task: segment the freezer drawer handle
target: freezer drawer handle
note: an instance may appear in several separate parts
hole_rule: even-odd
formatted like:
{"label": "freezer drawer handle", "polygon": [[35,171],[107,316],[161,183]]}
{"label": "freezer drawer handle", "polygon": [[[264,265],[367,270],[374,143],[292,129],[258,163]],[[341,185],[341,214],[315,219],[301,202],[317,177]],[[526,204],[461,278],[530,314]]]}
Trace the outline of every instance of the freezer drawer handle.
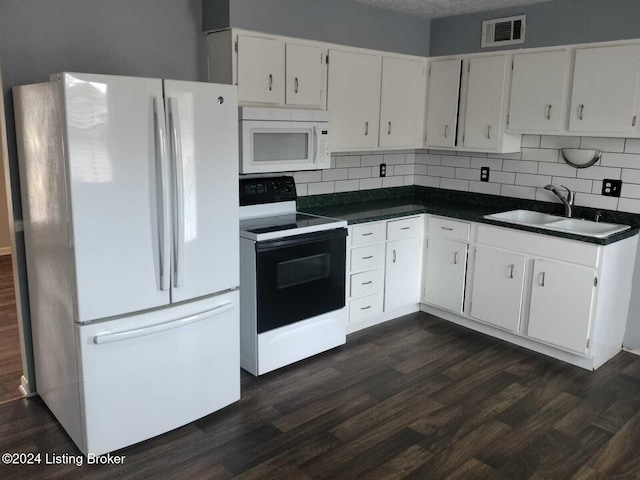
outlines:
{"label": "freezer drawer handle", "polygon": [[139,337],[146,336],[197,323],[207,319],[214,315],[219,315],[233,309],[235,305],[231,302],[224,302],[213,308],[204,311],[194,315],[151,326],[131,330],[116,332],[106,332],[98,334],[94,338],[94,344],[100,344],[112,343]]}

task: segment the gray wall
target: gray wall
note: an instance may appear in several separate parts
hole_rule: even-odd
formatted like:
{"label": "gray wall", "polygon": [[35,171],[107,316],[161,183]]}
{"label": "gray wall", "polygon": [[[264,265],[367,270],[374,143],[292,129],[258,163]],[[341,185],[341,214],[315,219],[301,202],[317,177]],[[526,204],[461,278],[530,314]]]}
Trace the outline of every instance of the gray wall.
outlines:
{"label": "gray wall", "polygon": [[[9,152],[9,175],[11,180],[14,206],[13,217],[20,220],[21,216],[11,88],[16,85],[47,81],[50,73],[69,71],[169,78],[187,80],[206,80],[205,41],[201,29],[202,11],[201,0],[0,0],[0,59],[2,70],[7,128],[7,141]],[[17,234],[16,243],[23,308],[22,313],[25,332],[30,332],[22,234]],[[27,341],[27,351],[30,347],[30,337]]]}
{"label": "gray wall", "polygon": [[203,30],[209,31],[230,27],[247,29],[262,32],[394,52],[424,56],[428,56],[429,52],[430,24],[429,20],[374,8],[345,0],[203,0]]}
{"label": "gray wall", "polygon": [[[434,56],[496,50],[504,50],[510,48],[529,48],[593,42],[640,38],[640,0],[557,0],[522,7],[496,10],[486,12],[434,19],[431,24],[430,55]],[[527,14],[526,44],[509,47],[480,49],[482,20],[514,15]]]}

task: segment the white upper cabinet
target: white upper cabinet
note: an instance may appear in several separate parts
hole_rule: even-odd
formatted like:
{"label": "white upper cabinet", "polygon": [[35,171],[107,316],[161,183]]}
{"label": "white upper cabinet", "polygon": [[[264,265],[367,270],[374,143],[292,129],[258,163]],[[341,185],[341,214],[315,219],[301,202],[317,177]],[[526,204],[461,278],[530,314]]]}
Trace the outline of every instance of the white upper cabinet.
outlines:
{"label": "white upper cabinet", "polygon": [[380,115],[379,147],[418,147],[422,145],[422,136],[424,117],[424,104],[426,84],[426,62],[422,60],[414,60],[384,56],[382,62],[382,81]]}
{"label": "white upper cabinet", "polygon": [[319,108],[323,107],[324,79],[323,69],[324,65],[324,50],[316,46],[298,44],[286,43],[286,65],[285,69],[286,73],[286,95],[285,99],[287,105],[297,105]]}
{"label": "white upper cabinet", "polygon": [[507,67],[507,55],[493,55],[489,56],[472,57],[468,59],[469,65],[467,97],[463,146],[467,148],[483,150],[494,150],[499,149],[501,140],[503,121],[503,110],[505,99],[505,91]]}
{"label": "white upper cabinet", "polygon": [[513,55],[513,71],[510,101],[508,129],[525,132],[531,131],[550,132],[557,131],[563,128],[566,110],[565,105],[565,90],[568,76],[569,58],[569,50],[559,50],[534,53],[525,53]]}
{"label": "white upper cabinet", "polygon": [[577,49],[576,55],[569,121],[569,130],[573,132],[609,132],[638,134],[638,77],[640,62],[640,45],[622,45],[616,46]]}
{"label": "white upper cabinet", "polygon": [[284,44],[281,40],[243,35],[238,35],[237,41],[238,49],[237,72],[238,96],[239,102],[282,104],[285,102],[285,55]]}
{"label": "white upper cabinet", "polygon": [[332,115],[332,150],[341,150],[374,148],[378,146],[378,135],[381,83],[381,73],[382,57],[377,55],[330,49],[329,53],[328,78],[328,107]]}
{"label": "white upper cabinet", "polygon": [[462,59],[453,59],[451,60],[434,61],[430,64],[429,83],[429,92],[427,100],[426,145],[432,147],[455,147],[456,138]]}

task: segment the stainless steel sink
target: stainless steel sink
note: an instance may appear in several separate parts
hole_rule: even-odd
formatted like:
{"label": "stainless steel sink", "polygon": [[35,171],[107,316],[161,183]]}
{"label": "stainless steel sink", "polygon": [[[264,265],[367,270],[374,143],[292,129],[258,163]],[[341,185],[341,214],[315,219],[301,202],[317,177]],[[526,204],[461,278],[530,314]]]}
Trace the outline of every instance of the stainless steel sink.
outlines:
{"label": "stainless steel sink", "polygon": [[523,210],[514,210],[484,216],[484,218],[499,221],[535,227],[545,229],[599,238],[605,238],[630,228],[630,226],[626,225],[590,221],[576,218],[567,218],[533,211]]}

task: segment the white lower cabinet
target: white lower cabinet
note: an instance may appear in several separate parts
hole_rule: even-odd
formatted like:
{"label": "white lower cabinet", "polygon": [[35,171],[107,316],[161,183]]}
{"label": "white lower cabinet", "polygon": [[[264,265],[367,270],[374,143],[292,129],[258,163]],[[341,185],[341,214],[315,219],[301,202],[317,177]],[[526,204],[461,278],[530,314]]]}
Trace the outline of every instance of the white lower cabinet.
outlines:
{"label": "white lower cabinet", "polygon": [[477,246],[475,252],[475,279],[472,290],[470,316],[485,322],[516,333],[520,330],[525,272],[526,257],[520,254],[484,246]]}
{"label": "white lower cabinet", "polygon": [[350,245],[347,257],[347,295],[349,310],[349,331],[351,332],[392,318],[393,312],[386,317],[382,315],[402,309],[416,309],[420,300],[422,249],[424,222],[424,216],[420,215],[385,221],[359,224],[349,228]]}
{"label": "white lower cabinet", "polygon": [[385,284],[384,307],[385,311],[390,311],[411,304],[417,304],[420,299],[421,264],[418,260],[421,255],[421,237],[413,237],[404,239],[388,241],[386,247]]}
{"label": "white lower cabinet", "polygon": [[464,297],[468,247],[467,243],[437,236],[429,236],[426,244],[425,267],[425,280],[423,301],[458,313],[462,313]]}
{"label": "white lower cabinet", "polygon": [[596,272],[591,268],[552,261],[536,259],[534,261],[528,331],[528,336],[563,348],[584,354],[588,349],[590,327],[593,311]]}

